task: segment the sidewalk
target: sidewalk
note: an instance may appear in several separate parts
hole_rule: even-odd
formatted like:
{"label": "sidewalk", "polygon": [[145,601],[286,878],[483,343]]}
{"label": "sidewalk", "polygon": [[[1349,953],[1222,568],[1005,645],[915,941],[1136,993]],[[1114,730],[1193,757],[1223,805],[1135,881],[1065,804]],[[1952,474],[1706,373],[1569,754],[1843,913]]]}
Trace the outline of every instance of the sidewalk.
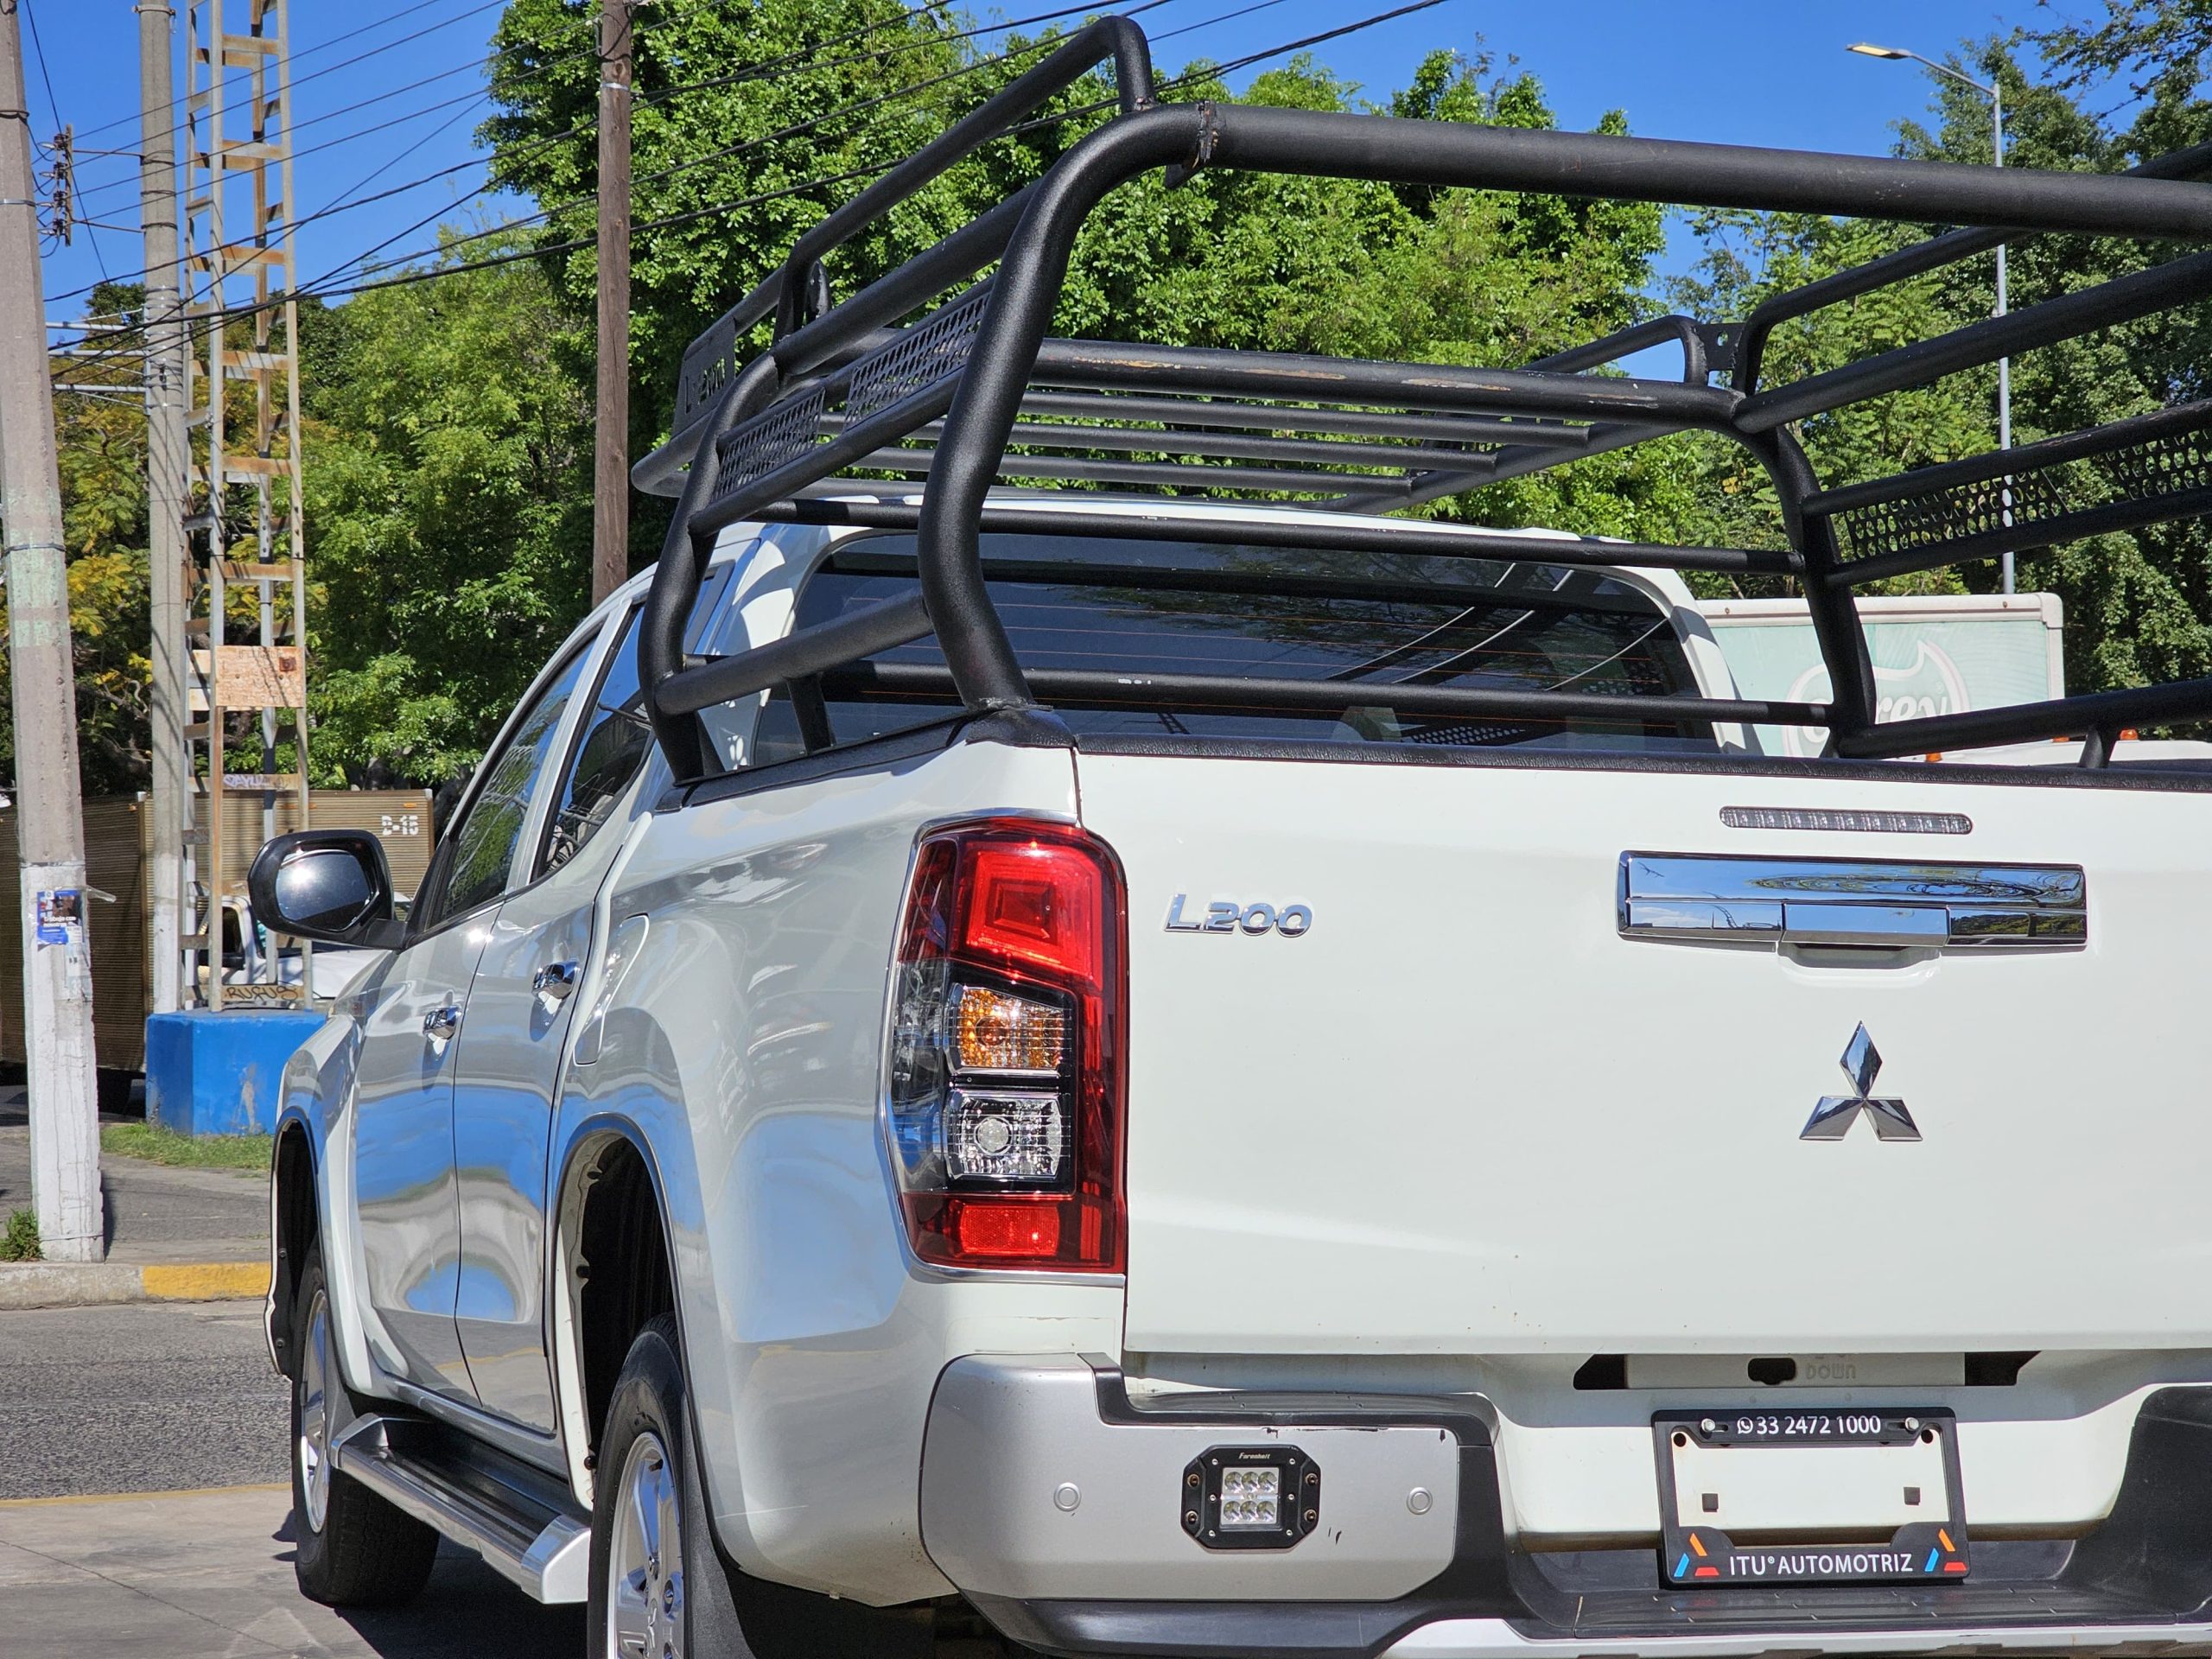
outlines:
{"label": "sidewalk", "polygon": [[[192,1300],[262,1295],[267,1282],[269,1204],[266,1176],[232,1170],[175,1168],[130,1158],[103,1157],[102,1183],[108,1250],[101,1263],[0,1263],[0,1309],[159,1300]],[[0,1217],[31,1204],[31,1160],[25,1091],[21,1085],[0,1086]],[[130,1120],[104,1116],[103,1122]]]}
{"label": "sidewalk", "polygon": [[583,1609],[531,1604],[470,1553],[445,1545],[425,1594],[402,1609],[341,1612],[306,1601],[297,1591],[291,1565],[289,1488],[247,1487],[213,1491],[0,1503],[0,1652],[95,1655],[103,1659],[531,1659],[582,1649]]}

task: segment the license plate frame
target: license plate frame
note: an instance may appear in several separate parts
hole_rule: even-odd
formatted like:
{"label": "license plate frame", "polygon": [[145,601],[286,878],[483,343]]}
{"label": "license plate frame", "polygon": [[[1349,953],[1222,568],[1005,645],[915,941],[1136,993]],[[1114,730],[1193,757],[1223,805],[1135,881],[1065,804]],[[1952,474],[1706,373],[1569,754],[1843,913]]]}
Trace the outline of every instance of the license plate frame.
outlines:
{"label": "license plate frame", "polygon": [[[1944,1408],[1762,1407],[1656,1412],[1652,1419],[1662,1521],[1661,1578],[1669,1586],[1689,1589],[1755,1585],[1767,1587],[1907,1582],[1958,1582],[1971,1575],[1969,1541],[1960,1471],[1955,1415]],[[1794,1453],[1858,1451],[1861,1459],[1853,1472],[1862,1480],[1884,1450],[1907,1455],[1884,1459],[1883,1467],[1917,1469],[1941,1465],[1943,1507],[1884,1533],[1879,1526],[1864,1529],[1866,1536],[1836,1535],[1834,1529],[1807,1528],[1814,1535],[1796,1541],[1754,1528],[1756,1535],[1740,1543],[1719,1524],[1686,1518],[1678,1487],[1678,1463],[1693,1460],[1707,1468],[1726,1467],[1726,1459],[1784,1448]],[[1700,1492],[1698,1513],[1718,1506],[1719,1495]],[[1787,1466],[1819,1468],[1818,1461],[1796,1454]],[[1905,1487],[1899,1498],[1912,1498],[1920,1488]]]}

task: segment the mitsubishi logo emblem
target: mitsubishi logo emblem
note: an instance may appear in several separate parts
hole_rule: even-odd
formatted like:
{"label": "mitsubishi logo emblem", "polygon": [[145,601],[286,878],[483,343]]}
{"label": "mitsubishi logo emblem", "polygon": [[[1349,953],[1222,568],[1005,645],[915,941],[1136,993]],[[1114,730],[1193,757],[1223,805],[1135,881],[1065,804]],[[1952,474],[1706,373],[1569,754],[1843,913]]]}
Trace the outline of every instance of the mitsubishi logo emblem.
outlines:
{"label": "mitsubishi logo emblem", "polygon": [[1919,1141],[1921,1135],[1903,1099],[1893,1097],[1873,1097],[1871,1092],[1883,1061],[1861,1022],[1841,1057],[1840,1065],[1854,1092],[1848,1096],[1821,1097],[1801,1134],[1801,1141],[1838,1141],[1844,1138],[1862,1112],[1872,1119],[1878,1137],[1882,1141]]}

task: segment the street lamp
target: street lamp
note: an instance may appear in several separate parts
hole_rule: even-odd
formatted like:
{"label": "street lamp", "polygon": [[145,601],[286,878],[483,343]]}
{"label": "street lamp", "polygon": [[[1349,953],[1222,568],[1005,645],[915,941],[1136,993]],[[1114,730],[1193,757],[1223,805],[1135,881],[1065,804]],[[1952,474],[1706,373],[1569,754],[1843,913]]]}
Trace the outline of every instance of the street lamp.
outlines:
{"label": "street lamp", "polygon": [[[1853,54],[1888,60],[1912,60],[1978,92],[1991,101],[1993,114],[1993,154],[1995,166],[2004,165],[2004,131],[2001,90],[1997,85],[1982,83],[1951,67],[1909,50],[1859,41],[1847,47]],[[1999,359],[1999,416],[2000,450],[2012,448],[2009,356]],[[2008,313],[2006,247],[2001,241],[1996,248],[1995,315],[2001,317]],[[2014,553],[2008,549],[2002,556],[2002,591],[2008,595],[2015,591]],[[2012,522],[2011,494],[2012,482],[2008,476],[2004,484],[2003,523],[2008,529]]]}

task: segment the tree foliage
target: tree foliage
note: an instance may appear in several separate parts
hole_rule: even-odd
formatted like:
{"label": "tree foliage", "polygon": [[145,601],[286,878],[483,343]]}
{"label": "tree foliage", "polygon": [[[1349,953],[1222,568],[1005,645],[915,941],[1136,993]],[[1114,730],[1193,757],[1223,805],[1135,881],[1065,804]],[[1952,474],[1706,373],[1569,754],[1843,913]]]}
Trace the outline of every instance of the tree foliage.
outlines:
{"label": "tree foliage", "polygon": [[316,730],[310,753],[319,776],[334,780],[437,782],[466,768],[586,605],[591,497],[589,404],[582,368],[563,346],[568,315],[542,270],[529,261],[362,295],[303,327],[308,523],[312,527],[311,659]]}
{"label": "tree foliage", "polygon": [[[2017,564],[2021,590],[2056,592],[2066,604],[2069,685],[2078,691],[2133,685],[2212,672],[2212,540],[2202,525],[2182,524],[2021,553]],[[2013,439],[2022,444],[2207,395],[2212,360],[2212,302],[2028,352],[2012,362]],[[2001,86],[2006,104],[2006,164],[2055,170],[2112,171],[2212,137],[2212,108],[2177,81],[2161,81],[2125,127],[2108,127],[2068,86],[2031,81],[2007,45],[1986,41],[1956,67]],[[1992,365],[1802,422],[1799,433],[1824,480],[1840,485],[1996,448],[1998,375]],[[1847,222],[1811,216],[1711,213],[1694,222],[1706,246],[1696,276],[1675,286],[1675,302],[1703,316],[1741,317],[1767,295],[1863,262],[1941,227]],[[1994,308],[1994,257],[1986,254],[1785,325],[1773,335],[1761,382],[1770,385],[1813,374],[1988,316]],[[2078,235],[2018,239],[2009,246],[2010,302],[2014,310],[2153,265],[2180,251]],[[1897,149],[1907,157],[1986,162],[1993,153],[1989,105],[1970,87],[1937,79],[1933,125],[1903,124]],[[1708,442],[1720,509],[1712,533],[1753,545],[1782,545],[1779,507],[1765,482]],[[1994,590],[1999,573],[1993,562],[1877,585],[1872,591]]]}

